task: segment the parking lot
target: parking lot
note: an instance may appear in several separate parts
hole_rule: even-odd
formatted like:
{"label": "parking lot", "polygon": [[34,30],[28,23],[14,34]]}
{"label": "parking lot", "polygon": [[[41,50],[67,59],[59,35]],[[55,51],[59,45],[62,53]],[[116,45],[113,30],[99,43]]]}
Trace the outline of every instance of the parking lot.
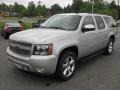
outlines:
{"label": "parking lot", "polygon": [[0,38],[0,90],[120,90],[120,37],[118,37],[116,44],[115,42],[115,46],[114,53],[110,56],[100,55],[93,58],[88,61],[84,62],[78,64],[77,70],[75,75],[71,80],[64,82],[62,82],[56,79],[52,76],[42,76],[38,74],[26,72],[19,70],[15,67],[7,60],[6,53],[6,48],[8,44],[8,40],[6,40],[1,37]]}

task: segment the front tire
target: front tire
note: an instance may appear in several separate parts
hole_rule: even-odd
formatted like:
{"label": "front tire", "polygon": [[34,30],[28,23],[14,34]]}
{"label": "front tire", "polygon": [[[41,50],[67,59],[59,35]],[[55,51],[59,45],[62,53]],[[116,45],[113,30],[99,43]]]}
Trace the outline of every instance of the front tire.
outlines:
{"label": "front tire", "polygon": [[108,43],[107,47],[105,49],[105,54],[107,55],[111,55],[113,51],[114,45],[114,40],[111,38]]}
{"label": "front tire", "polygon": [[70,80],[68,79],[72,78],[75,72],[76,66],[77,57],[76,56],[72,51],[66,51],[61,54],[63,55],[60,55],[60,56],[57,67],[56,73],[58,78],[63,81]]}

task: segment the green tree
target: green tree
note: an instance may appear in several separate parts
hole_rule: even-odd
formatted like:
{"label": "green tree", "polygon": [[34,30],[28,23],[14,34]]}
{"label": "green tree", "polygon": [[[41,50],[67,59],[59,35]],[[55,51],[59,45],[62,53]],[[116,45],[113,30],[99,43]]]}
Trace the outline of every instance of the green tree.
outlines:
{"label": "green tree", "polygon": [[15,12],[16,12],[18,17],[23,17],[25,15],[22,15],[26,12],[24,11],[27,11],[25,7],[21,4],[19,4],[16,2],[15,2],[13,7],[14,11]]}
{"label": "green tree", "polygon": [[43,5],[41,9],[41,15],[43,16],[47,16],[48,12],[48,11],[45,5]]}
{"label": "green tree", "polygon": [[70,13],[72,11],[71,8],[71,7],[69,3],[68,6],[63,8],[63,12],[66,13]]}
{"label": "green tree", "polygon": [[62,9],[59,4],[56,4],[52,5],[50,9],[47,9],[45,5],[41,5],[41,1],[39,1],[37,7],[32,1],[28,3],[28,7],[27,8],[21,4],[19,4],[16,2],[15,1],[14,5],[6,5],[5,3],[1,3],[0,6],[0,11],[3,11],[10,12],[10,14],[14,13],[18,13],[17,14],[18,17],[31,16],[31,17],[36,16],[46,16],[48,15],[48,11],[52,12],[49,14],[64,13],[62,12],[67,13],[73,12],[77,13],[81,12],[82,13],[91,13],[92,9],[92,1],[94,4],[93,3],[94,9],[94,13],[104,14],[106,15],[110,15],[114,17],[116,19],[120,19],[120,8],[119,4],[117,7],[115,0],[111,0],[113,1],[110,3],[104,1],[106,0],[85,0],[87,1],[79,0],[73,0],[73,4],[71,5],[69,5],[65,7]]}
{"label": "green tree", "polygon": [[33,17],[36,16],[36,7],[34,3],[34,1],[33,3],[32,1],[28,3],[28,10],[29,16]]}
{"label": "green tree", "polygon": [[41,16],[42,6],[40,5],[38,5],[36,9],[37,15],[40,16]]}
{"label": "green tree", "polygon": [[21,10],[20,17],[28,16],[29,14],[27,9],[25,8]]}
{"label": "green tree", "polygon": [[91,13],[92,11],[91,3],[87,1],[86,2],[85,1],[80,9],[80,12],[85,13]]}
{"label": "green tree", "polygon": [[13,10],[14,8],[14,12],[18,13],[17,14],[18,17],[20,13],[20,12],[19,8],[20,10],[19,5],[16,1],[14,4]]}
{"label": "green tree", "polygon": [[4,3],[3,2],[0,6],[0,10],[3,11],[9,11],[9,7]]}
{"label": "green tree", "polygon": [[119,6],[117,6],[115,1],[112,1],[110,4],[111,11],[113,12],[113,16],[116,20],[117,19],[120,17],[119,14]]}
{"label": "green tree", "polygon": [[62,8],[58,5],[60,4],[55,4],[51,6],[51,13],[54,14],[61,13],[62,12]]}
{"label": "green tree", "polygon": [[47,7],[46,9],[45,5],[41,5],[39,4],[36,9],[38,17],[39,16],[47,16],[48,12]]}
{"label": "green tree", "polygon": [[81,8],[83,4],[83,0],[73,0],[72,8],[72,12],[78,13],[79,11],[80,13],[80,8]]}
{"label": "green tree", "polygon": [[14,5],[9,4],[11,5],[7,6],[9,7],[9,11],[8,11],[10,16],[13,16],[14,10]]}

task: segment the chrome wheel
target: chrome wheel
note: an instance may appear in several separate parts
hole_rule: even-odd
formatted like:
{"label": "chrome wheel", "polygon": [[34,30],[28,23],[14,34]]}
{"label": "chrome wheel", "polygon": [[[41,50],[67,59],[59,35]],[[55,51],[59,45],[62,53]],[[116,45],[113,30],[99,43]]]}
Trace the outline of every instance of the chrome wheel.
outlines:
{"label": "chrome wheel", "polygon": [[111,40],[110,38],[107,46],[105,49],[105,52],[103,52],[107,55],[111,55],[113,51],[114,47],[114,39],[111,38]]}
{"label": "chrome wheel", "polygon": [[75,61],[73,56],[68,56],[67,58],[66,56],[65,62],[64,60],[62,71],[64,76],[67,77],[71,76],[75,69]]}
{"label": "chrome wheel", "polygon": [[109,44],[108,49],[109,53],[112,53],[113,49],[113,43],[112,40]]}

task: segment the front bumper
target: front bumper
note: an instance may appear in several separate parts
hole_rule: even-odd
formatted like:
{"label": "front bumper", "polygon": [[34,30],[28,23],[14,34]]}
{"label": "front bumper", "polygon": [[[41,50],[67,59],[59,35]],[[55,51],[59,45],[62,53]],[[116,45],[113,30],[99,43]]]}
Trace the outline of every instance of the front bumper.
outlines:
{"label": "front bumper", "polygon": [[37,56],[33,55],[30,57],[22,56],[15,53],[10,50],[8,46],[7,51],[7,56],[10,61],[17,67],[24,70],[34,72],[42,73],[47,74],[51,74],[55,73],[56,68],[57,64],[57,60],[58,60],[56,56],[52,55],[48,56]]}

